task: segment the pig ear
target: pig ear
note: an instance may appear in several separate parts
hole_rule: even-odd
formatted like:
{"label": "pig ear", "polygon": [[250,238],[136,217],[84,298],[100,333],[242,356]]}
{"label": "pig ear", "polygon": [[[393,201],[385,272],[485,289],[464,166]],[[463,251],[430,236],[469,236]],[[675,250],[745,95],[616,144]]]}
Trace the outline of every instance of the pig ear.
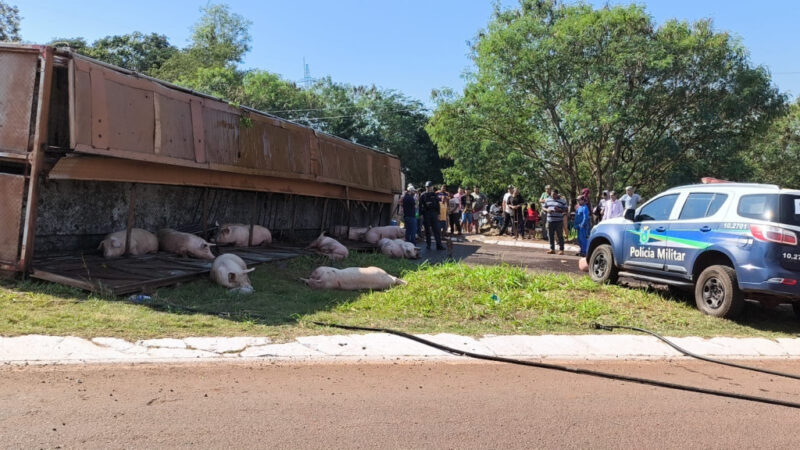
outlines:
{"label": "pig ear", "polygon": [[104,241],[101,241],[97,248],[97,250],[99,250],[104,249],[105,245],[105,241],[106,243],[105,239]]}
{"label": "pig ear", "polygon": [[113,249],[114,248],[118,248],[122,247],[122,245],[120,241],[116,239],[112,239],[111,241]]}
{"label": "pig ear", "polygon": [[228,281],[230,282],[234,282],[236,279],[236,274],[234,273],[228,273]]}
{"label": "pig ear", "polygon": [[229,234],[231,231],[229,227],[225,227],[220,230],[221,234]]}

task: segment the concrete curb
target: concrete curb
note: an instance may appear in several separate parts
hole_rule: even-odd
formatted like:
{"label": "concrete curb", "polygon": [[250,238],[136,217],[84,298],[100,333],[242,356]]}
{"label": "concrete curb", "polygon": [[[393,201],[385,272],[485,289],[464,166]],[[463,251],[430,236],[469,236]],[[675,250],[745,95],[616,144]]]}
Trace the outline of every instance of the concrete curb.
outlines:
{"label": "concrete curb", "polygon": [[[76,337],[29,335],[14,337],[0,337],[0,365],[112,363],[289,360],[317,361],[423,359],[449,360],[464,359],[398,336],[379,333],[301,337],[289,343],[273,343],[266,337],[193,337],[181,339],[154,339],[131,342],[117,338],[94,338],[90,340]],[[481,354],[529,359],[577,360],[671,359],[685,357],[653,336],[605,334],[601,335],[488,336],[475,338],[451,334],[418,335],[446,346]],[[787,359],[800,358],[800,338],[714,338],[685,337],[668,339],[689,351],[710,357],[730,359]]]}

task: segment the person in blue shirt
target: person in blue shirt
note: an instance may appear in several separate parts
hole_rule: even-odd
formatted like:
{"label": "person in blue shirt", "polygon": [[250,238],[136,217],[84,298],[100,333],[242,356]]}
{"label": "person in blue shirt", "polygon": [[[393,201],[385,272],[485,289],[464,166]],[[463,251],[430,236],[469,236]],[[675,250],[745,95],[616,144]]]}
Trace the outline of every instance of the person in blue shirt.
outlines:
{"label": "person in blue shirt", "polygon": [[577,231],[577,235],[580,251],[577,256],[581,256],[585,257],[588,249],[588,238],[591,227],[591,220],[590,211],[586,199],[582,196],[578,196],[578,206],[575,217],[575,228]]}

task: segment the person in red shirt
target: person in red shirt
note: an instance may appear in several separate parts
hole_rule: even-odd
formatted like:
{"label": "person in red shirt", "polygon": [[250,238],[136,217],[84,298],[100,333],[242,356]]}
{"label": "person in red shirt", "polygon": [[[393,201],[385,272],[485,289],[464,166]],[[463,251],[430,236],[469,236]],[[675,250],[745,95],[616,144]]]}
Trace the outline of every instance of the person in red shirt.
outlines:
{"label": "person in red shirt", "polygon": [[526,210],[526,228],[531,229],[531,237],[535,232],[535,227],[539,220],[539,215],[534,205],[535,204],[530,204]]}

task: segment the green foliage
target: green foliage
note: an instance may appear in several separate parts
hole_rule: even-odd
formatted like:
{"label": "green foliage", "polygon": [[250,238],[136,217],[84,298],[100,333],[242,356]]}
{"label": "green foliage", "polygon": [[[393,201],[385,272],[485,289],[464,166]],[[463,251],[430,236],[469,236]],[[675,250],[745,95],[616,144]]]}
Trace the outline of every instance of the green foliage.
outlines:
{"label": "green foliage", "polygon": [[294,83],[282,79],[279,75],[262,70],[253,70],[245,74],[243,78],[243,101],[246,105],[258,110],[265,111],[280,117],[304,123],[303,118],[316,116],[316,109],[320,107],[321,103],[311,91],[301,89]]}
{"label": "green foliage", "polygon": [[797,169],[797,164],[800,160],[800,99],[789,107],[787,114],[775,121],[766,133],[757,140],[748,154],[748,163],[754,170],[753,181],[776,184],[787,188],[800,189],[800,173]]}
{"label": "green foliage", "polygon": [[148,74],[158,69],[179,50],[172,46],[165,35],[151,33],[146,35],[139,32],[134,32],[126,35],[107,36],[94,42],[84,53],[88,56],[121,67],[138,72]]}
{"label": "green foliage", "polygon": [[590,186],[593,192],[633,184],[646,194],[657,192],[679,167],[687,178],[709,175],[724,177],[741,167],[743,145],[779,112],[785,100],[772,85],[765,69],[751,66],[744,48],[727,34],[714,32],[709,20],[692,23],[669,21],[657,29],[642,6],[611,6],[596,10],[585,4],[565,4],[551,0],[521,0],[518,9],[502,10],[498,7],[487,29],[479,33],[472,47],[475,70],[461,95],[439,94],[437,110],[428,127],[442,155],[454,159],[457,176],[502,180],[503,185],[524,172],[523,180],[538,186],[549,183],[574,196],[581,187]]}
{"label": "green foliage", "polygon": [[86,55],[90,51],[91,47],[84,38],[80,37],[73,38],[54,38],[46,44],[61,48],[68,48],[78,53]]}
{"label": "green foliage", "polygon": [[20,33],[20,17],[18,8],[3,1],[0,1],[0,42],[16,42],[21,40]]}
{"label": "green foliage", "polygon": [[250,295],[233,294],[204,277],[176,287],[159,289],[146,304],[132,304],[113,297],[88,294],[77,289],[44,282],[0,280],[0,336],[29,334],[68,335],[87,337],[110,336],[133,340],[157,337],[214,336],[226,335],[267,336],[280,341],[300,336],[336,332],[315,327],[311,322],[319,321],[394,328],[416,333],[457,333],[467,335],[504,334],[593,333],[592,322],[602,322],[643,327],[672,336],[694,335],[753,336],[783,337],[796,334],[797,327],[793,315],[773,309],[751,308],[744,323],[712,318],[701,313],[690,304],[651,290],[598,285],[587,278],[563,274],[533,274],[522,268],[509,266],[470,266],[458,263],[435,265],[388,258],[381,254],[353,253],[336,267],[378,266],[409,283],[381,292],[362,291],[312,290],[296,279],[308,275],[316,266],[331,264],[326,258],[308,256],[261,265],[249,276],[256,291]]}
{"label": "green foliage", "polygon": [[[137,32],[120,36],[108,36],[89,45],[83,38],[57,39],[60,45],[71,47],[74,51],[106,62],[150,75],[202,93],[221,98],[232,104],[246,106],[306,125],[327,133],[398,155],[403,163],[408,181],[418,182],[429,180],[436,182],[442,181],[441,168],[446,166],[424,128],[429,118],[422,104],[394,91],[362,86],[353,86],[335,82],[329,77],[321,79],[308,89],[301,89],[295,84],[265,70],[243,71],[236,66],[250,47],[249,21],[233,12],[225,5],[214,4],[202,8],[203,15],[194,26],[190,44],[182,50],[172,46],[165,36],[153,33],[147,35]],[[244,126],[251,123],[244,117],[241,122]]]}
{"label": "green foliage", "polygon": [[192,43],[188,50],[203,56],[204,63],[208,66],[225,66],[229,64],[241,62],[244,54],[250,50],[250,41],[249,26],[253,23],[238,14],[232,13],[227,5],[221,4],[210,4],[200,9],[204,13],[192,29]]}

